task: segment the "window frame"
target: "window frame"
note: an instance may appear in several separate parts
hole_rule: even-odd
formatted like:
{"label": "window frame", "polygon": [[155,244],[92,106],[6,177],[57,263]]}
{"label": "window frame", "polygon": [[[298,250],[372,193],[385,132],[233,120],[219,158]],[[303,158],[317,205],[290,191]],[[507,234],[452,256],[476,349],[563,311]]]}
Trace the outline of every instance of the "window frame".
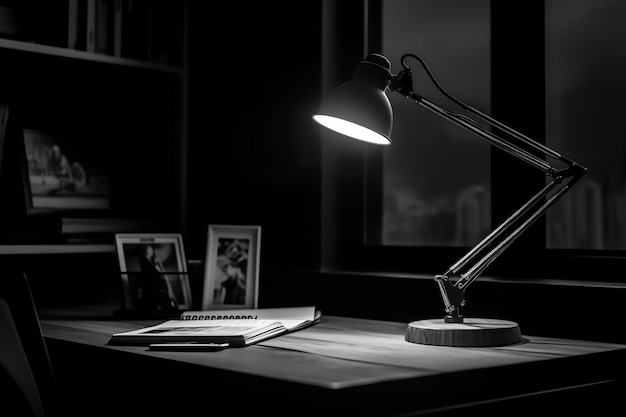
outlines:
{"label": "window frame", "polygon": [[[321,266],[323,270],[423,274],[441,274],[471,247],[411,247],[385,246],[365,243],[381,239],[373,231],[381,228],[364,227],[366,218],[379,218],[382,211],[382,152],[375,146],[343,138],[334,133],[322,132],[322,251]],[[491,3],[491,69],[492,77],[491,116],[542,143],[545,139],[545,59],[544,0],[512,0]],[[617,277],[610,272],[626,268],[626,251],[546,249],[546,221],[544,215],[523,234],[485,271],[484,276],[509,279],[559,279],[601,282],[626,282],[624,278]],[[350,28],[364,35],[361,39],[338,37],[339,29],[331,30],[323,40],[323,95],[350,77],[355,64],[369,53],[381,51],[381,22],[382,0],[335,2],[329,0],[324,3],[324,28]],[[493,229],[544,185],[544,174],[509,155],[491,147],[492,228]]]}

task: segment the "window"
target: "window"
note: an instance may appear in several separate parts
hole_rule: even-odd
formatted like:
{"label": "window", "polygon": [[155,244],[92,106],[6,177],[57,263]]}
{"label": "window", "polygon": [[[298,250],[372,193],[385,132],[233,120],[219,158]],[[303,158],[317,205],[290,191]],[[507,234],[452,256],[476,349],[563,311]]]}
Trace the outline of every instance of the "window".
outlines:
{"label": "window", "polygon": [[547,144],[586,166],[590,170],[581,181],[548,215],[547,244],[550,249],[626,250],[626,142],[623,136],[626,131],[626,121],[623,116],[623,98],[626,91],[626,30],[624,26],[626,19],[626,3],[619,0],[547,0],[546,5],[546,134]]}
{"label": "window", "polygon": [[[626,83],[621,75],[626,64],[624,26],[626,7],[617,0],[586,1],[552,0],[539,1],[517,0],[508,2],[447,0],[368,0],[363,18],[369,39],[351,46],[332,44],[339,64],[333,75],[349,75],[357,61],[347,62],[345,51],[366,53],[383,52],[392,62],[392,72],[399,73],[401,54],[412,53],[423,57],[440,83],[454,96],[589,168],[588,174],[539,221],[524,233],[484,274],[488,275],[531,278],[562,278],[600,280],[622,280],[609,272],[626,267],[626,170],[626,146],[619,133],[623,131],[619,100]],[[326,176],[324,196],[332,195],[326,205],[337,212],[330,223],[323,212],[325,227],[331,223],[335,235],[323,235],[323,245],[333,254],[323,259],[323,268],[398,271],[412,273],[442,273],[481,238],[541,188],[545,175],[474,137],[464,137],[464,132],[395,94],[390,94],[395,114],[393,144],[381,150],[370,145],[342,145],[331,174]],[[440,97],[416,62],[413,71],[414,90],[444,107],[453,106]],[[364,162],[362,168],[346,154],[354,151]],[[328,156],[338,152],[326,153],[324,164],[334,165]],[[329,193],[328,178],[333,182]]]}
{"label": "window", "polygon": [[[491,230],[490,147],[466,131],[447,122],[399,95],[391,93],[389,97],[394,111],[393,145],[383,149],[382,165],[383,175],[382,244],[394,246],[473,246]],[[408,52],[417,55],[424,60],[439,82],[447,91],[476,108],[489,114],[490,108],[490,25],[489,0],[472,1],[456,0],[437,1],[427,0],[394,0],[382,2],[382,53],[392,61],[392,72],[397,74],[401,70],[400,57]],[[409,60],[406,64],[411,65],[415,92],[456,113],[461,110],[437,90],[418,62]]]}

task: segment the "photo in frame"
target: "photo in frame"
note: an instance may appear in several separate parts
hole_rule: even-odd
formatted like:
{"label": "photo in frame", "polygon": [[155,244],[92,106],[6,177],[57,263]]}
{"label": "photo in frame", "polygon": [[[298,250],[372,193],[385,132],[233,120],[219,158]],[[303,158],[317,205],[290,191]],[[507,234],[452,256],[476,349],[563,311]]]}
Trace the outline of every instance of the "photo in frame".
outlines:
{"label": "photo in frame", "polygon": [[261,226],[235,225],[209,225],[208,229],[205,262],[205,269],[202,304],[202,310],[225,309],[257,308],[258,298],[260,255],[261,233]]}
{"label": "photo in frame", "polygon": [[173,312],[192,308],[192,298],[187,268],[186,256],[181,234],[159,234],[153,233],[135,234],[117,233],[115,239],[123,290],[123,309],[147,313],[158,313]]}
{"label": "photo in frame", "polygon": [[28,184],[27,164],[20,119],[16,114],[15,108],[6,103],[0,103],[0,201],[0,215],[5,221],[0,221],[2,229],[6,227],[11,229],[17,219],[27,216],[31,208],[29,202],[30,194]]}
{"label": "photo in frame", "polygon": [[107,170],[109,169],[104,162],[98,146],[92,146],[80,138],[75,138],[42,130],[25,128],[22,133],[27,161],[28,177],[28,194],[30,210],[36,212],[50,212],[67,211],[72,212],[105,211],[110,209],[111,175]]}

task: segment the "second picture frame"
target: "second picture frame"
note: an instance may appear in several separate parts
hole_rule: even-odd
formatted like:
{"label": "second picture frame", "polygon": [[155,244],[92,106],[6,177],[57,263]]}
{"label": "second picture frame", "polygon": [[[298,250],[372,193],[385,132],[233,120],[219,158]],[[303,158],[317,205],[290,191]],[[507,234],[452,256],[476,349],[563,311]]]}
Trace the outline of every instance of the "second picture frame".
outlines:
{"label": "second picture frame", "polygon": [[261,232],[261,226],[235,225],[208,225],[205,264],[205,270],[202,303],[202,310],[257,308],[258,298]]}
{"label": "second picture frame", "polygon": [[116,234],[116,244],[123,289],[123,309],[146,313],[158,313],[175,312],[192,308],[192,296],[187,271],[186,259],[182,236],[178,234],[169,234],[148,233],[144,234]]}

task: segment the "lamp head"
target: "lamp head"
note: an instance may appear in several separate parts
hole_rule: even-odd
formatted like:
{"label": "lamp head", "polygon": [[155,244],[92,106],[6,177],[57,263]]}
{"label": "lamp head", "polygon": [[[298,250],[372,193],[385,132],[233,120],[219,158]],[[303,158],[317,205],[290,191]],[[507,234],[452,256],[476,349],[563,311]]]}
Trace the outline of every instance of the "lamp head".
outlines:
{"label": "lamp head", "polygon": [[371,54],[358,64],[351,80],[339,86],[326,98],[317,114],[313,115],[314,120],[324,126],[339,133],[361,140],[376,144],[387,145],[391,143],[391,135],[393,120],[393,114],[391,104],[385,92],[392,78],[390,61],[385,57],[379,54]]}

